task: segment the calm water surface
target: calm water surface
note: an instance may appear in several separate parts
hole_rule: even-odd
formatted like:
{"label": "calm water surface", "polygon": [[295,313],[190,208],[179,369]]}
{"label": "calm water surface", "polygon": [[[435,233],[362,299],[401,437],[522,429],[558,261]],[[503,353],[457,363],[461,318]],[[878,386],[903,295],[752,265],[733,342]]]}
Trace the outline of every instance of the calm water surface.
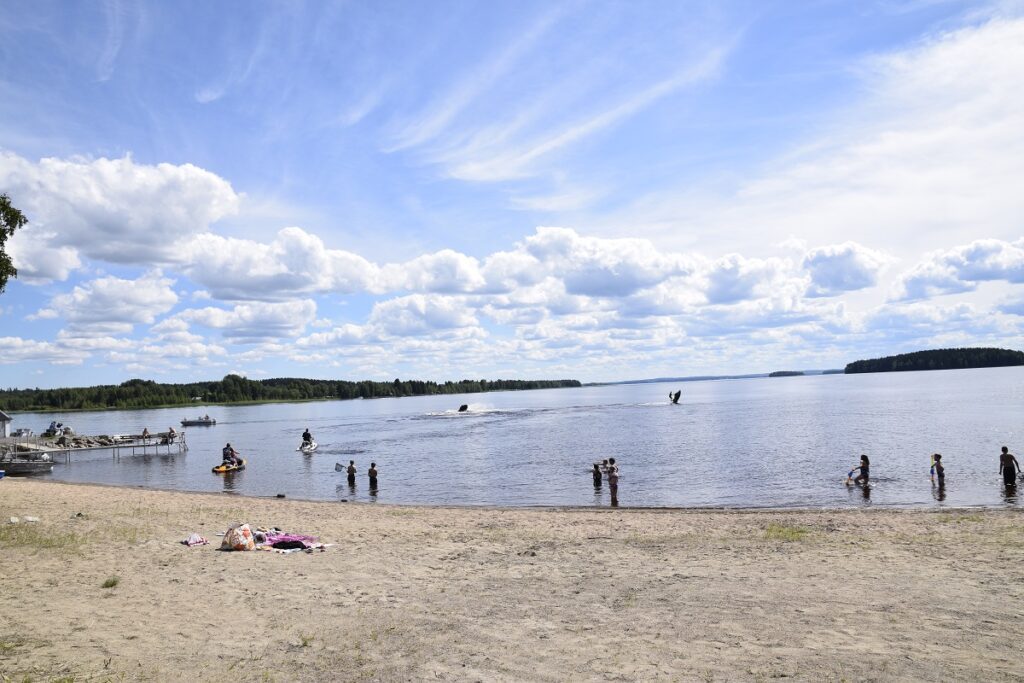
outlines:
{"label": "calm water surface", "polygon": [[[413,398],[56,414],[16,414],[14,425],[41,431],[53,418],[73,426],[79,434],[108,434],[164,431],[184,417],[207,413],[218,420],[217,426],[187,428],[188,454],[113,458],[107,454],[76,454],[70,465],[56,464],[51,479],[265,496],[282,493],[295,498],[462,505],[608,505],[607,489],[594,490],[590,470],[593,461],[612,456],[621,463],[620,502],[624,506],[833,507],[874,505],[907,506],[1020,505],[1017,496],[1004,492],[998,472],[999,446],[1006,445],[1024,461],[1024,367],[975,370],[822,376],[597,387]],[[250,461],[247,470],[228,476],[210,473],[227,441]],[[861,452],[871,456],[872,487],[867,491],[842,484]],[[942,452],[947,474],[945,491],[937,491],[928,480],[929,454]],[[307,456],[295,451],[307,425],[321,447]],[[334,465],[353,459],[360,471],[353,489]],[[372,460],[378,464],[381,485],[375,497],[369,493],[365,472]],[[681,387],[681,405],[669,405],[668,392]],[[462,402],[471,405],[468,414],[455,412]]]}

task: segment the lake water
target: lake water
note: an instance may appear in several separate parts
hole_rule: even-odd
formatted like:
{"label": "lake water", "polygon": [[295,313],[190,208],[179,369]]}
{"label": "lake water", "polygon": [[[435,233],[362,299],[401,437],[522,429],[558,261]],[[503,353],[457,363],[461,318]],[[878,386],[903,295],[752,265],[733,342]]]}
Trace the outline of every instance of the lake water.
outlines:
{"label": "lake water", "polygon": [[[112,457],[108,454],[74,454],[71,464],[56,464],[50,479],[265,496],[282,493],[291,498],[430,504],[525,506],[550,505],[588,506],[609,504],[607,485],[595,491],[590,471],[593,461],[614,456],[621,466],[619,499],[622,506],[808,507],[1020,505],[1017,496],[1002,489],[997,455],[1004,444],[1014,453],[1024,449],[1024,367],[972,370],[823,376],[585,387],[566,389],[390,399],[52,414],[16,414],[13,425],[41,431],[53,418],[89,435],[164,431],[182,419],[206,413],[218,420],[217,426],[187,428],[188,454]],[[226,441],[250,461],[246,470],[226,477],[211,472]],[[842,483],[862,452],[871,456],[872,485],[867,491]],[[937,491],[929,481],[929,455],[942,452],[947,474],[945,491]],[[295,451],[307,425],[321,446],[312,456]],[[360,472],[352,489],[335,465],[353,459]],[[371,496],[365,472],[373,460],[380,471],[380,490]],[[679,388],[684,393],[679,405],[669,405],[668,392]],[[471,405],[468,413],[455,412],[462,402]]]}

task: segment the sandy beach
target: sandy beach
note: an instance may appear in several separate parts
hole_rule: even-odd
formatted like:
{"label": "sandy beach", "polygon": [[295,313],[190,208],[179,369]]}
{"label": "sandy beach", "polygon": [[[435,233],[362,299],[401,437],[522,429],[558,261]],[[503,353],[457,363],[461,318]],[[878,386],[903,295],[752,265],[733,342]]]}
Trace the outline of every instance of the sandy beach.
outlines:
{"label": "sandy beach", "polygon": [[[62,484],[8,478],[0,481],[0,669],[5,681],[166,680],[222,681],[365,680],[537,681],[602,680],[758,681],[774,680],[1024,680],[1024,524],[1020,511],[758,511],[453,509],[309,502]],[[218,535],[236,521],[311,534],[333,545],[321,553],[220,552]],[[179,543],[193,531],[210,539],[211,545],[189,548]]]}

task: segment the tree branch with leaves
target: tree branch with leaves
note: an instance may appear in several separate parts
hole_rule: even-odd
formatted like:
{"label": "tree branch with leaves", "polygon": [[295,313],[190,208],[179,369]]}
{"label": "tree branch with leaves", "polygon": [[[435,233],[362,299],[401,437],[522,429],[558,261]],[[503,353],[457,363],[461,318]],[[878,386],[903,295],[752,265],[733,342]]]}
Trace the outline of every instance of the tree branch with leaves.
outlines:
{"label": "tree branch with leaves", "polygon": [[17,277],[17,270],[14,266],[12,260],[5,250],[5,245],[8,238],[12,237],[15,231],[25,225],[28,221],[22,212],[12,205],[7,194],[0,194],[0,293],[4,292],[8,279],[12,277]]}

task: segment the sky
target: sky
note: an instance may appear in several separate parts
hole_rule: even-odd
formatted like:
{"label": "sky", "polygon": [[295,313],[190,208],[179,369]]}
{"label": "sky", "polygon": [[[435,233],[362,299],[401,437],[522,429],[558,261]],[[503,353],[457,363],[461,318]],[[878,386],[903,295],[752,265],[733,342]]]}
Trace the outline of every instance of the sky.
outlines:
{"label": "sky", "polygon": [[134,377],[174,383],[226,376],[351,379],[574,378],[586,382],[840,367],[856,359],[953,346],[1024,346],[1024,2],[786,0],[494,2],[92,2],[12,0],[0,16],[0,189],[30,220],[5,246],[19,272],[0,296],[0,387],[51,387],[118,383]]}

